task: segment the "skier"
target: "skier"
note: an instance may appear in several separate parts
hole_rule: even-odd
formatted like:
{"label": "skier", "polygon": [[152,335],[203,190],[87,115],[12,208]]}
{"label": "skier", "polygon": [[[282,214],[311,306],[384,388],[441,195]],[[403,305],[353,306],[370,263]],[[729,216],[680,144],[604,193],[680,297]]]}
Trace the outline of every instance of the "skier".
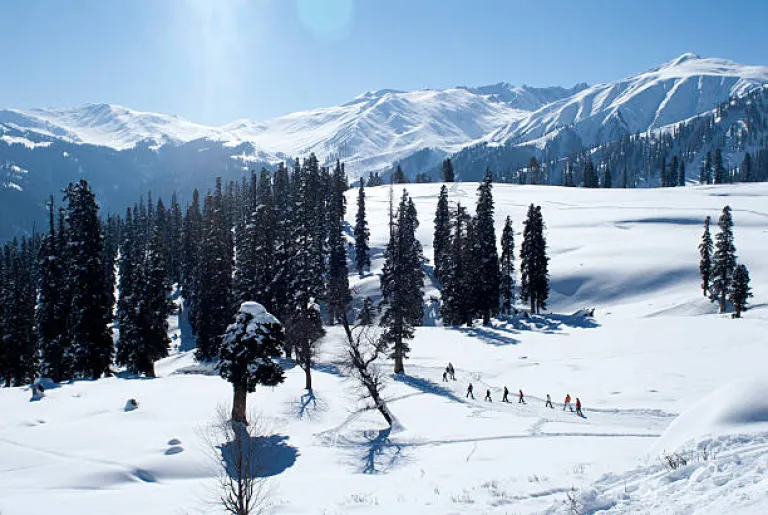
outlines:
{"label": "skier", "polygon": [[518,403],[520,403],[525,404],[524,395],[522,389],[520,389],[519,392],[519,399]]}
{"label": "skier", "polygon": [[449,375],[452,380],[456,380],[455,375],[455,371],[454,367],[450,361],[447,368],[447,370]]}
{"label": "skier", "polygon": [[469,383],[467,390],[466,396],[464,397],[468,398],[472,398],[474,400],[473,390],[473,386],[472,383]]}
{"label": "skier", "polygon": [[582,412],[580,399],[577,396],[576,401],[576,414],[581,417],[585,417],[584,416]]}
{"label": "skier", "polygon": [[571,411],[573,411],[573,409],[571,405],[571,398],[570,394],[567,394],[564,401],[563,410],[564,411],[567,409],[565,408],[570,408]]}
{"label": "skier", "polygon": [[505,385],[503,392],[502,402],[509,402],[508,396],[509,392],[508,388]]}
{"label": "skier", "polygon": [[550,394],[547,394],[546,399],[545,407],[554,408],[554,407],[551,400]]}
{"label": "skier", "polygon": [[491,393],[489,389],[486,390],[486,395],[484,400],[488,402],[492,402],[491,395]]}
{"label": "skier", "polygon": [[442,375],[442,378],[443,382],[448,382],[448,372],[449,371],[445,370]]}

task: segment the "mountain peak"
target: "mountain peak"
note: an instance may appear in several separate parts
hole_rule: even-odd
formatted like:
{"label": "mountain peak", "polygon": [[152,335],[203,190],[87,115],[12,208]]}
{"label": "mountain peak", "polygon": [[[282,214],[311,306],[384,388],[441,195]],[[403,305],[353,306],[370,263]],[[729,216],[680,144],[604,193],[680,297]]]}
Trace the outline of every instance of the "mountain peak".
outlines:
{"label": "mountain peak", "polygon": [[666,66],[675,66],[680,65],[686,62],[696,60],[703,59],[698,54],[691,52],[686,52],[669,62]]}

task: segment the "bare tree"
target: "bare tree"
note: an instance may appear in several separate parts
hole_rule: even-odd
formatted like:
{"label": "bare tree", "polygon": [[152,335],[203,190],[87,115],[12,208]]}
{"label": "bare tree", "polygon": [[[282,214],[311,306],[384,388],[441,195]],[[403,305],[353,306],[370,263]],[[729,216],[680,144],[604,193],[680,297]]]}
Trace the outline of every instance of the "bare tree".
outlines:
{"label": "bare tree", "polygon": [[391,428],[395,419],[394,418],[381,394],[384,384],[384,376],[375,361],[388,349],[387,343],[383,341],[379,330],[371,326],[359,326],[352,330],[349,325],[345,315],[342,320],[347,336],[348,344],[346,350],[345,364],[351,376],[355,378],[364,389],[363,399],[370,399]]}
{"label": "bare tree", "polygon": [[228,415],[229,408],[219,405],[214,420],[203,435],[210,457],[218,472],[218,480],[215,497],[215,504],[221,506],[225,512],[234,515],[248,515],[265,513],[268,509],[271,491],[269,481],[263,474],[266,467],[265,458],[259,450],[258,439],[267,436],[268,430],[267,423],[261,418],[251,413],[247,422],[233,421]]}

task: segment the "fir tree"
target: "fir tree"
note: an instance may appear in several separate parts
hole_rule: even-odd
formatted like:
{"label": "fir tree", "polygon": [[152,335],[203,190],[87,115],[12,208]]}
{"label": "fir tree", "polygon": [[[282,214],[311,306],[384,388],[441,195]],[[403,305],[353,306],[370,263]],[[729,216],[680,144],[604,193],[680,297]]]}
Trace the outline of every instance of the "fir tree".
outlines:
{"label": "fir tree", "polygon": [[344,217],[345,213],[344,198],[344,191],[346,187],[346,179],[338,161],[333,174],[332,186],[333,185],[331,202],[329,212],[329,230],[328,285],[328,308],[329,320],[331,324],[341,320],[346,314],[351,298],[349,287],[347,259],[347,247],[344,230]]}
{"label": "fir tree", "polygon": [[183,221],[182,233],[181,290],[184,301],[184,309],[194,332],[196,330],[196,313],[200,268],[200,254],[203,231],[203,223],[201,211],[199,192],[195,189],[192,196],[192,202],[187,208],[185,217]]}
{"label": "fir tree", "polygon": [[719,231],[715,238],[715,250],[712,259],[712,264],[710,288],[710,300],[719,302],[719,310],[721,314],[726,310],[726,299],[730,290],[734,270],[736,266],[736,249],[734,244],[733,229],[733,223],[730,206],[725,206],[719,220]]}
{"label": "fir tree", "polygon": [[612,188],[612,178],[610,169],[607,166],[604,171],[603,182],[603,188],[608,188],[608,189]]}
{"label": "fir tree", "polygon": [[172,195],[168,215],[167,239],[168,257],[169,273],[171,284],[181,283],[181,264],[183,259],[182,255],[183,231],[183,219],[181,207],[178,200],[175,190]]}
{"label": "fir tree", "polygon": [[471,326],[473,321],[473,299],[474,295],[473,288],[475,284],[472,278],[472,251],[473,247],[470,227],[473,222],[463,206],[458,205],[453,223],[453,235],[450,241],[449,254],[443,274],[444,288],[442,294],[441,316],[444,324]]}
{"label": "fir tree", "polygon": [[520,252],[521,262],[521,300],[530,302],[531,313],[538,313],[545,308],[549,293],[548,263],[549,259],[546,254],[546,240],[543,233],[544,225],[540,206],[535,206],[531,204],[528,211],[527,218],[524,224],[523,241]]}
{"label": "fir tree", "polygon": [[745,152],[740,171],[741,175],[741,180],[745,182],[752,182],[755,180],[754,173],[751,156],[749,152]]}
{"label": "fir tree", "polygon": [[112,306],[114,302],[114,294],[107,280],[103,258],[101,226],[98,216],[98,208],[94,195],[86,181],[81,179],[78,183],[71,183],[65,191],[65,196],[68,203],[67,210],[69,261],[69,280],[72,290],[72,303],[68,325],[74,356],[74,368],[79,375],[97,379],[104,373],[108,373],[114,351],[109,325],[112,320]]}
{"label": "fir tree", "polygon": [[284,338],[283,328],[279,321],[260,304],[253,302],[246,302],[241,305],[233,323],[227,326],[216,367],[220,375],[233,385],[234,396],[232,412],[232,422],[247,423],[247,394],[254,391],[258,385],[275,386],[284,381],[283,368],[273,360],[279,357]]}
{"label": "fir tree", "polygon": [[511,218],[507,216],[503,230],[501,240],[501,248],[500,271],[501,278],[500,283],[502,312],[507,315],[511,314],[515,299],[515,273],[514,232]]}
{"label": "fir tree", "polygon": [[748,306],[748,299],[753,296],[749,284],[750,280],[749,273],[745,265],[739,263],[734,270],[731,287],[729,293],[729,301],[734,305],[734,318],[740,318],[742,312],[746,311]]}
{"label": "fir tree", "polygon": [[423,316],[422,294],[423,276],[421,265],[423,259],[421,246],[415,236],[415,231],[418,225],[415,206],[405,189],[397,213],[397,223],[390,219],[390,239],[385,252],[385,264],[381,279],[381,288],[387,304],[381,323],[386,326],[382,339],[391,347],[391,357],[395,361],[394,373],[399,374],[404,373],[404,360],[408,357],[409,347],[406,341],[413,337],[413,327],[421,323]]}
{"label": "fir tree", "polygon": [[56,232],[54,217],[54,199],[51,195],[48,205],[49,213],[49,231],[41,247],[39,259],[40,274],[36,315],[36,321],[42,359],[40,372],[42,376],[48,377],[57,382],[72,377],[72,364],[68,361],[69,354],[67,332],[68,306],[64,304],[66,298],[65,291],[66,285],[65,250],[61,246],[61,241]]}
{"label": "fir tree", "polygon": [[402,167],[398,164],[394,173],[392,177],[392,182],[395,184],[406,184],[409,182],[403,171]]}
{"label": "fir tree", "polygon": [[704,296],[708,296],[709,292],[712,270],[712,256],[714,248],[710,232],[710,224],[711,220],[709,216],[705,217],[704,230],[699,248],[700,257],[699,270],[702,282],[701,281],[701,286]]}
{"label": "fir tree", "polygon": [[453,166],[452,162],[450,158],[446,158],[442,163],[441,172],[441,178],[443,182],[454,182],[455,179]]}
{"label": "fir tree", "polygon": [[440,189],[434,222],[433,255],[435,274],[438,280],[442,281],[442,273],[448,266],[450,250],[451,224],[451,219],[447,188],[444,184]]}
{"label": "fir tree", "polygon": [[483,319],[483,325],[489,325],[491,317],[498,314],[499,302],[499,266],[494,225],[494,205],[492,193],[492,183],[490,173],[487,173],[485,179],[478,188],[478,197],[474,227],[474,235],[473,248],[475,269],[473,274],[475,281],[474,291],[475,295],[475,308],[477,312]]}
{"label": "fir tree", "polygon": [[358,315],[357,319],[359,325],[368,326],[373,325],[375,316],[374,310],[373,301],[369,295],[364,299],[362,308]]}
{"label": "fir tree", "polygon": [[362,179],[361,177],[357,203],[357,210],[354,229],[353,233],[355,242],[355,263],[357,272],[362,279],[366,270],[371,268],[369,243],[370,233],[366,219],[365,192]]}
{"label": "fir tree", "polygon": [[286,321],[289,311],[290,285],[292,281],[291,272],[291,264],[293,244],[293,202],[291,180],[288,169],[284,163],[280,163],[274,175],[273,195],[275,208],[275,218],[274,269],[275,274],[272,280],[272,295],[274,302],[276,315]]}
{"label": "fir tree", "polygon": [[593,163],[592,163],[591,159],[587,159],[584,166],[583,175],[583,188],[599,188],[598,175]]}
{"label": "fir tree", "polygon": [[728,178],[727,171],[723,163],[722,153],[720,149],[716,148],[714,152],[713,160],[713,164],[714,184],[723,184],[728,182]]}
{"label": "fir tree", "polygon": [[679,163],[678,174],[678,186],[683,187],[685,186],[686,182],[686,176],[685,165],[684,160],[681,159]]}
{"label": "fir tree", "polygon": [[712,157],[711,152],[707,152],[704,164],[700,170],[700,174],[699,181],[702,184],[710,184],[712,181]]}

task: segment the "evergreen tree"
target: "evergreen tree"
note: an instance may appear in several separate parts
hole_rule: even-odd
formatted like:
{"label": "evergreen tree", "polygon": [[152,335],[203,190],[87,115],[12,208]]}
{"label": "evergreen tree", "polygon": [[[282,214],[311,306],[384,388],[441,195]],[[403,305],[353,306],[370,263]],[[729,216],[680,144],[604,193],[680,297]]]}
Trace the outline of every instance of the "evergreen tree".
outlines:
{"label": "evergreen tree", "polygon": [[406,184],[409,182],[403,171],[402,167],[398,164],[394,173],[392,177],[392,182],[395,184]]}
{"label": "evergreen tree", "polygon": [[450,158],[446,158],[442,163],[441,172],[441,178],[443,182],[454,182],[455,179],[453,166],[452,162]]}
{"label": "evergreen tree", "polygon": [[172,195],[168,215],[167,240],[169,273],[171,284],[181,283],[181,273],[183,235],[183,221],[182,210],[178,200],[175,190]]}
{"label": "evergreen tree", "polygon": [[289,310],[290,285],[292,281],[291,272],[291,267],[293,243],[293,201],[291,180],[288,169],[284,163],[280,163],[274,175],[273,196],[274,200],[276,225],[275,230],[274,257],[274,276],[272,280],[272,295],[274,302],[276,315],[282,319],[287,320]]}
{"label": "evergreen tree", "polygon": [[704,230],[699,248],[700,258],[699,269],[702,282],[701,281],[701,286],[704,296],[708,297],[712,272],[712,256],[714,248],[710,232],[710,224],[711,220],[709,216],[705,217]]}
{"label": "evergreen tree", "polygon": [[346,182],[342,168],[337,161],[333,174],[332,187],[332,195],[329,212],[329,222],[328,293],[328,306],[329,322],[333,324],[345,317],[351,298],[349,287],[347,259],[347,247],[344,230],[344,218],[345,214],[344,193]]}
{"label": "evergreen tree", "polygon": [[68,203],[67,210],[69,261],[69,280],[72,290],[72,303],[68,325],[74,356],[74,367],[77,374],[97,379],[104,373],[108,373],[114,351],[109,325],[112,320],[112,306],[114,302],[114,294],[108,281],[103,258],[103,243],[97,205],[93,193],[85,180],[81,179],[78,183],[71,183],[65,191],[65,197]]}
{"label": "evergreen tree", "polygon": [[603,182],[603,188],[608,188],[608,189],[612,188],[612,178],[610,169],[607,166],[604,171]]}
{"label": "evergreen tree", "polygon": [[475,285],[473,289],[475,294],[475,308],[477,312],[483,319],[483,325],[490,325],[490,318],[498,314],[499,304],[499,286],[500,280],[498,255],[494,223],[494,205],[492,193],[492,183],[490,173],[487,173],[485,179],[478,188],[478,197],[474,227],[473,253],[475,257],[474,262],[476,266],[474,273]]}
{"label": "evergreen tree", "polygon": [[39,259],[40,274],[36,315],[36,321],[42,359],[40,372],[42,376],[48,377],[57,382],[72,377],[72,365],[69,361],[69,354],[67,332],[68,307],[63,303],[66,299],[65,291],[66,287],[65,249],[61,248],[61,241],[56,232],[54,217],[54,199],[51,195],[48,205],[49,213],[49,231],[41,247]]}
{"label": "evergreen tree", "polygon": [[729,292],[729,301],[733,304],[735,312],[733,317],[737,318],[741,318],[741,313],[747,310],[748,303],[748,299],[753,296],[749,284],[750,280],[749,273],[745,265],[739,263],[734,270],[731,288]]}
{"label": "evergreen tree", "polygon": [[197,341],[196,358],[200,361],[212,361],[218,356],[222,335],[233,315],[232,296],[232,249],[233,251],[231,228],[223,195],[221,179],[217,177],[215,193],[208,194],[205,201],[199,275],[196,287],[197,296],[196,313],[196,331]]}
{"label": "evergreen tree", "polygon": [[203,233],[203,223],[200,204],[199,191],[195,189],[192,196],[192,202],[187,208],[182,230],[181,289],[184,300],[184,308],[192,328],[196,333],[196,320],[199,278],[201,263],[201,244]]}
{"label": "evergreen tree", "polygon": [[451,218],[447,187],[444,184],[440,189],[434,222],[433,257],[435,273],[438,280],[442,281],[442,273],[448,266],[448,261],[450,257]]}
{"label": "evergreen tree", "polygon": [[216,367],[220,375],[233,385],[234,396],[232,412],[232,422],[247,423],[247,394],[254,391],[257,385],[276,386],[284,381],[283,368],[273,360],[279,357],[284,338],[283,328],[279,321],[260,304],[253,302],[246,302],[241,305],[233,323],[227,326]]}
{"label": "evergreen tree", "polygon": [[598,179],[598,175],[593,163],[591,159],[587,159],[584,166],[583,175],[583,188],[599,188]]}
{"label": "evergreen tree", "polygon": [[540,206],[535,206],[531,204],[529,208],[526,221],[524,222],[523,241],[520,254],[521,260],[521,299],[525,302],[530,301],[531,313],[537,313],[546,308],[546,301],[549,295],[548,258],[546,254],[546,240],[544,236],[544,224]]}
{"label": "evergreen tree", "polygon": [[755,180],[754,173],[751,156],[749,152],[746,152],[743,159],[741,167],[741,180],[745,182],[752,182]]}
{"label": "evergreen tree", "polygon": [[421,246],[415,236],[415,231],[418,225],[415,206],[405,189],[397,213],[397,222],[390,220],[390,239],[385,252],[385,264],[381,279],[381,288],[387,304],[381,323],[386,326],[382,339],[392,348],[390,357],[395,361],[394,373],[399,374],[404,373],[404,359],[408,358],[409,347],[406,341],[413,337],[413,327],[421,324],[423,317],[422,288],[423,284],[423,275],[421,264],[423,260]]}
{"label": "evergreen tree", "polygon": [[356,221],[354,229],[355,251],[355,263],[358,274],[362,278],[366,270],[370,269],[371,262],[370,257],[369,241],[370,235],[366,218],[365,194],[362,177],[361,179],[358,195],[357,206]]}
{"label": "evergreen tree", "polygon": [[120,246],[120,256],[118,263],[120,277],[119,294],[117,305],[117,325],[119,329],[119,335],[117,346],[116,362],[120,365],[126,366],[135,373],[139,371],[131,364],[138,363],[137,350],[141,343],[141,335],[137,318],[139,297],[138,291],[141,286],[140,262],[143,252],[142,242],[138,238],[138,229],[139,219],[134,220],[132,212],[128,207],[123,224],[122,239]]}
{"label": "evergreen tree", "polygon": [[728,176],[727,171],[723,164],[722,153],[720,149],[716,148],[714,152],[713,163],[714,184],[723,184],[728,182]]}
{"label": "evergreen tree", "polygon": [[453,222],[453,236],[449,243],[449,255],[443,273],[444,288],[442,294],[441,316],[444,324],[472,326],[474,309],[473,302],[474,293],[473,288],[475,284],[472,277],[472,252],[473,246],[471,232],[472,220],[463,206],[458,205],[455,218]]}
{"label": "evergreen tree", "polygon": [[666,187],[672,187],[677,186],[678,182],[678,164],[679,160],[677,156],[673,156],[668,169],[666,170],[665,179],[665,183]]}
{"label": "evergreen tree", "polygon": [[678,174],[678,186],[684,187],[686,183],[686,178],[685,165],[684,160],[681,159],[679,163]]}
{"label": "evergreen tree", "polygon": [[712,264],[710,290],[710,300],[719,302],[719,310],[721,314],[726,310],[726,298],[730,290],[734,270],[736,266],[736,249],[734,244],[733,229],[733,223],[730,206],[725,206],[719,220],[719,231],[715,238],[715,251],[712,258]]}
{"label": "evergreen tree", "polygon": [[703,184],[710,184],[712,181],[712,157],[711,152],[707,152],[704,164],[700,171],[699,183]]}
{"label": "evergreen tree", "polygon": [[500,282],[502,313],[509,315],[512,311],[515,300],[515,273],[514,236],[514,232],[511,218],[507,216],[503,230],[501,240],[501,249],[500,270],[501,278]]}
{"label": "evergreen tree", "polygon": [[373,301],[370,296],[366,296],[363,302],[363,306],[361,310],[358,315],[358,325],[368,326],[373,325],[375,316],[374,310]]}

